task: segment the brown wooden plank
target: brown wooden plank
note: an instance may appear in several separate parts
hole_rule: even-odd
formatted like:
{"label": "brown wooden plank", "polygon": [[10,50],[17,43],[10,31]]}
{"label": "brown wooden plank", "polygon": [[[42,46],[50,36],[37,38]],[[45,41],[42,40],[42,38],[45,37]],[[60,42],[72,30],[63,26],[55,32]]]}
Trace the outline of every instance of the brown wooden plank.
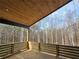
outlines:
{"label": "brown wooden plank", "polygon": [[29,26],[40,20],[46,16],[50,13],[53,12],[63,5],[64,5],[70,1],[72,0],[0,0],[0,17],[1,17],[10,21],[16,22],[22,24]]}

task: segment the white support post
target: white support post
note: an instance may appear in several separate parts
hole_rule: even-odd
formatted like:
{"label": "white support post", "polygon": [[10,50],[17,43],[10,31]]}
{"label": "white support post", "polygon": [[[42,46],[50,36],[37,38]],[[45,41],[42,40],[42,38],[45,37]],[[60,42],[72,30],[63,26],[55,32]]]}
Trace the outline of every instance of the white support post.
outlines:
{"label": "white support post", "polygon": [[27,29],[27,41],[29,41],[29,34],[28,33],[29,29]]}

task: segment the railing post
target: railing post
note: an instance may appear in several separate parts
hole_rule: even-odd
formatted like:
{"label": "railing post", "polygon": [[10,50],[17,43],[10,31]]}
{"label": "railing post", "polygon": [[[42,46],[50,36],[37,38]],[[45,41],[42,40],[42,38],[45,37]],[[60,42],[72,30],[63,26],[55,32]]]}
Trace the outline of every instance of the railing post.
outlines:
{"label": "railing post", "polygon": [[41,49],[40,44],[39,42],[38,45],[38,47],[39,53]]}
{"label": "railing post", "polygon": [[59,45],[56,45],[56,59],[59,59]]}
{"label": "railing post", "polygon": [[29,51],[29,42],[27,40],[26,46],[27,44],[27,48]]}
{"label": "railing post", "polygon": [[14,44],[11,44],[11,54],[15,53],[14,52]]}

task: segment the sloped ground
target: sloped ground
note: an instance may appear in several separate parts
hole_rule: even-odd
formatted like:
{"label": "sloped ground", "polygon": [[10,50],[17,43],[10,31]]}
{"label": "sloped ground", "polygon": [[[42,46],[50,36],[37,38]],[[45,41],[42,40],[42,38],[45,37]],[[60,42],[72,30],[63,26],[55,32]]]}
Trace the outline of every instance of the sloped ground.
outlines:
{"label": "sloped ground", "polygon": [[12,56],[6,59],[56,59],[56,57],[42,53],[31,51],[24,51],[26,52],[22,52],[18,54]]}

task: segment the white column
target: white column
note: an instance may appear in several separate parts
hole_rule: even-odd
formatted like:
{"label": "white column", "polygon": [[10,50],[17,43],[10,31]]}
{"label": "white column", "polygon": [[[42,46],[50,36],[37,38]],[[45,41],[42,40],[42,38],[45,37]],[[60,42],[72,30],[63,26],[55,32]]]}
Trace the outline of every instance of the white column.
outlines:
{"label": "white column", "polygon": [[29,29],[27,29],[27,41],[29,41]]}

